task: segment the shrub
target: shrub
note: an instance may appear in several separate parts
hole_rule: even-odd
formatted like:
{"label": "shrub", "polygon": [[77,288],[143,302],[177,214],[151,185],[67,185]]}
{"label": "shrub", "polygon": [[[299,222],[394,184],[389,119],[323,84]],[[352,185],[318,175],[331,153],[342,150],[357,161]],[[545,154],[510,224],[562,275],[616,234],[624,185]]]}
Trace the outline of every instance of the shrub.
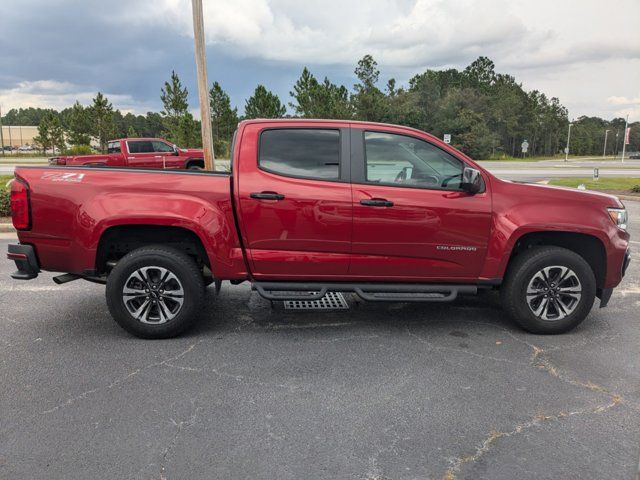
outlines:
{"label": "shrub", "polygon": [[66,149],[63,153],[63,155],[67,155],[71,156],[78,155],[89,155],[94,153],[89,145],[75,145],[70,148],[71,149]]}
{"label": "shrub", "polygon": [[8,189],[6,189],[2,186],[0,186],[0,217],[6,216],[10,216],[10,194]]}
{"label": "shrub", "polygon": [[636,193],[640,193],[640,185],[635,185],[631,188],[631,192]]}

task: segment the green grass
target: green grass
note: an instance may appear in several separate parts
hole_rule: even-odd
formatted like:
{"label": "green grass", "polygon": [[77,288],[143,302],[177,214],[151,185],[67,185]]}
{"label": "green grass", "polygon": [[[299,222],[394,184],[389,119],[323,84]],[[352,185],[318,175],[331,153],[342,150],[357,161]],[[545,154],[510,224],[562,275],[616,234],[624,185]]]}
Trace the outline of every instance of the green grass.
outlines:
{"label": "green grass", "polygon": [[12,175],[0,175],[0,187],[4,188],[7,182],[13,178],[15,177]]}
{"label": "green grass", "polygon": [[44,154],[41,152],[30,152],[32,153],[24,152],[19,153],[5,153],[4,157],[0,152],[0,160],[4,160],[4,159],[8,160],[24,158],[39,158],[46,159],[55,155],[51,154]]}
{"label": "green grass", "polygon": [[584,184],[587,189],[592,190],[626,190],[630,191],[633,187],[640,184],[640,178],[614,177],[601,178],[595,182],[592,177],[562,177],[549,180],[549,185],[563,186],[576,188],[579,184]]}

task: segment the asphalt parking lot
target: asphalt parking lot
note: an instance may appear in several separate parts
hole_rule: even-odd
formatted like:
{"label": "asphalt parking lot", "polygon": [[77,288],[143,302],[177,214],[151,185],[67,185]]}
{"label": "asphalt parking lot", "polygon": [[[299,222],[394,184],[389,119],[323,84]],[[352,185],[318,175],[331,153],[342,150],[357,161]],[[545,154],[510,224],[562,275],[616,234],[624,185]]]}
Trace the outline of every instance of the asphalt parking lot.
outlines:
{"label": "asphalt parking lot", "polygon": [[[0,260],[0,478],[131,479],[456,479],[542,479],[634,479],[640,451],[640,268],[637,258],[606,309],[596,309],[578,329],[562,336],[537,336],[521,332],[500,310],[495,294],[458,299],[454,304],[360,304],[349,297],[350,309],[338,311],[290,311],[261,299],[246,286],[225,286],[218,296],[210,288],[209,307],[197,329],[180,338],[166,341],[143,341],[127,335],[108,317],[103,287],[80,281],[57,287],[48,273],[31,282],[17,283],[8,278],[13,264]],[[640,246],[640,202],[627,202],[634,250]],[[8,240],[1,240],[0,250],[5,251]]]}

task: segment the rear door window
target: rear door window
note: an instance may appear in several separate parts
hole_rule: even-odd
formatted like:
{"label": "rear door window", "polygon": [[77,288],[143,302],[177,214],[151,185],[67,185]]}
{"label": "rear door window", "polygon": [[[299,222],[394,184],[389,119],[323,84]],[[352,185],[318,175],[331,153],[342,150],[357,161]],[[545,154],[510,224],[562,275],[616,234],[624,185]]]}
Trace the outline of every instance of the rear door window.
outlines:
{"label": "rear door window", "polygon": [[138,153],[153,153],[154,151],[153,146],[151,141],[129,141],[128,144],[129,153],[133,154]]}
{"label": "rear door window", "polygon": [[263,131],[260,138],[259,161],[260,168],[267,171],[285,176],[325,180],[338,180],[340,176],[340,131],[333,129],[275,129]]}
{"label": "rear door window", "polygon": [[109,142],[107,146],[107,153],[110,154],[121,153],[120,141],[116,142]]}

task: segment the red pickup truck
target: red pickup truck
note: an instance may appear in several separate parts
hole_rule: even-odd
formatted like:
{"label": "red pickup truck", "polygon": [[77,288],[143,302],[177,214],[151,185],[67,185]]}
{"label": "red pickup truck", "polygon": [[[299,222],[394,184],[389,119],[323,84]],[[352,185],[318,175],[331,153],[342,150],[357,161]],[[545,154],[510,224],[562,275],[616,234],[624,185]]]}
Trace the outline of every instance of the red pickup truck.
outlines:
{"label": "red pickup truck", "polygon": [[109,141],[107,145],[107,154],[68,156],[59,156],[48,159],[51,166],[99,166],[137,168],[177,169],[189,169],[200,170],[204,168],[203,153],[202,149],[183,149],[160,138],[127,138]]}
{"label": "red pickup truck", "polygon": [[506,311],[528,332],[560,334],[576,326],[587,316],[597,296],[604,307],[630,262],[627,214],[623,204],[612,195],[499,180],[456,149],[421,131],[395,125],[321,120],[252,120],[239,123],[232,147],[232,168],[230,173],[99,168],[18,167],[11,188],[12,217],[21,243],[9,245],[8,257],[18,265],[13,279],[32,279],[42,270],[67,273],[53,278],[58,284],[81,278],[106,284],[107,305],[114,319],[129,332],[144,338],[171,337],[187,329],[203,309],[205,284],[250,281],[260,295],[271,300],[315,300],[332,291],[352,292],[367,301],[450,301],[462,294],[474,294],[487,289],[499,289]]}

